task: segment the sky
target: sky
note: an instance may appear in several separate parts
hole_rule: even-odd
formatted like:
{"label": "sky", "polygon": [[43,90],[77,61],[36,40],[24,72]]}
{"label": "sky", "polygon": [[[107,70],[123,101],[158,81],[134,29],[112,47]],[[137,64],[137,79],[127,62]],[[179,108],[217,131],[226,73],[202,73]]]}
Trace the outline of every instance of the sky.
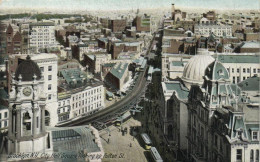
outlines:
{"label": "sky", "polygon": [[259,9],[260,0],[0,0],[0,9],[8,9],[25,8],[32,9],[43,8],[48,9],[71,10],[121,10],[128,9],[128,10],[140,8],[141,9],[148,9],[164,7],[170,7],[173,2],[175,4],[176,8],[181,7],[198,8],[221,9]]}

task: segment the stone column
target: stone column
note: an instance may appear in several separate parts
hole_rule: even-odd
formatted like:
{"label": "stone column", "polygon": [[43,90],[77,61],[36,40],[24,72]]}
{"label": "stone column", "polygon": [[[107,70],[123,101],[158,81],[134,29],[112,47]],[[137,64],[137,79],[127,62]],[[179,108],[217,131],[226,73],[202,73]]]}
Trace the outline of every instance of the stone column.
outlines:
{"label": "stone column", "polygon": [[11,115],[13,115],[12,111],[12,107],[9,106],[9,112],[8,110],[9,116],[9,121],[8,125],[9,123],[8,128],[8,135],[9,137],[13,135],[13,116]]}
{"label": "stone column", "polygon": [[21,114],[21,110],[20,107],[21,109],[20,105],[17,109],[16,114],[16,130],[17,134],[16,135],[16,139],[19,141],[21,137],[21,130],[22,132],[21,127],[21,118],[22,118]]}
{"label": "stone column", "polygon": [[41,132],[45,132],[45,106],[42,105],[41,108],[42,113],[41,114],[42,121],[41,125],[42,129]]}
{"label": "stone column", "polygon": [[32,108],[32,136],[35,137],[36,123],[35,116],[36,108],[35,110],[33,106]]}

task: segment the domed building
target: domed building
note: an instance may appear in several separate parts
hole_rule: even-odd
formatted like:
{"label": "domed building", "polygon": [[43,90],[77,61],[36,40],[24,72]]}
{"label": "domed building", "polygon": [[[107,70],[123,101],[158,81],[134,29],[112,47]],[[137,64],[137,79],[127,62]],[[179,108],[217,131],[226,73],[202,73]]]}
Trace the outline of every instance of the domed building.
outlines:
{"label": "domed building", "polygon": [[14,122],[9,122],[8,131],[8,154],[17,153],[27,153],[45,151],[51,151],[52,147],[50,143],[50,134],[46,132],[45,125],[45,107],[46,98],[43,94],[43,90],[44,82],[43,77],[41,77],[41,71],[38,65],[27,55],[26,59],[21,62],[17,68],[15,73],[12,78],[11,87],[11,91],[9,95],[9,115],[9,121],[16,121]]}
{"label": "domed building", "polygon": [[184,69],[182,79],[186,87],[190,89],[191,85],[195,84],[202,85],[204,81],[203,76],[205,75],[205,71],[208,66],[215,60],[212,56],[208,55],[197,55],[193,57],[192,57],[185,66]]}
{"label": "domed building", "polygon": [[35,62],[31,60],[30,56],[28,55],[26,58],[26,60],[22,61],[17,68],[15,74],[15,80],[19,80],[20,77],[21,79],[21,81],[30,81],[34,80],[34,76],[36,80],[40,80],[41,78],[41,71],[39,67]]}

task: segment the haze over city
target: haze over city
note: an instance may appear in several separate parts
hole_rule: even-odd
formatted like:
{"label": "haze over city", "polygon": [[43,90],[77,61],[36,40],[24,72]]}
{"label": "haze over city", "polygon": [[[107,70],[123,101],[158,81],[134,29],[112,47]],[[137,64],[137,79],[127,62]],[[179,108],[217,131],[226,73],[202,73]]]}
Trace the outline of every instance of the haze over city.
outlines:
{"label": "haze over city", "polygon": [[170,8],[171,3],[175,3],[180,8],[192,8],[199,9],[197,8],[218,9],[222,10],[227,9],[232,9],[241,10],[246,9],[255,10],[259,9],[259,0],[249,0],[245,1],[241,0],[220,0],[216,1],[210,0],[162,0],[159,1],[155,0],[126,0],[122,1],[112,0],[64,0],[66,1],[60,0],[22,0],[24,1],[16,0],[2,0],[0,3],[0,9],[3,12],[8,11],[15,12],[27,10],[46,11],[56,11],[64,12],[64,11],[68,12],[79,11],[116,10],[120,10],[143,9],[151,9],[160,8],[158,9]]}

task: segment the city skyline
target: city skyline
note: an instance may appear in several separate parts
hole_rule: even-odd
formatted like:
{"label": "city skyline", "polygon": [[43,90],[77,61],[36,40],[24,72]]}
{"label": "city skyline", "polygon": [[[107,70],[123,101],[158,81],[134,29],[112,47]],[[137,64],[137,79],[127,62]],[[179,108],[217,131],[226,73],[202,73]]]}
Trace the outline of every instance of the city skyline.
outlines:
{"label": "city skyline", "polygon": [[[241,10],[246,9],[250,9],[254,10],[259,9],[259,1],[255,0],[241,1],[243,0],[228,0],[230,1],[221,0],[215,1],[211,0],[207,1],[203,0],[163,0],[159,2],[155,0],[141,0],[121,1],[124,3],[117,2],[113,0],[101,0],[97,1],[93,0],[78,0],[74,1],[70,0],[63,1],[59,0],[26,0],[22,1],[16,0],[2,0],[0,3],[0,9],[6,10],[19,9],[25,9],[44,10],[48,11],[55,10],[67,10],[73,11],[78,10],[86,10],[90,11],[97,10],[120,10],[143,9],[166,8],[171,8],[169,7],[173,2],[177,7],[184,8],[190,8],[221,9],[236,9]],[[107,7],[106,3],[109,3],[111,6]]]}

